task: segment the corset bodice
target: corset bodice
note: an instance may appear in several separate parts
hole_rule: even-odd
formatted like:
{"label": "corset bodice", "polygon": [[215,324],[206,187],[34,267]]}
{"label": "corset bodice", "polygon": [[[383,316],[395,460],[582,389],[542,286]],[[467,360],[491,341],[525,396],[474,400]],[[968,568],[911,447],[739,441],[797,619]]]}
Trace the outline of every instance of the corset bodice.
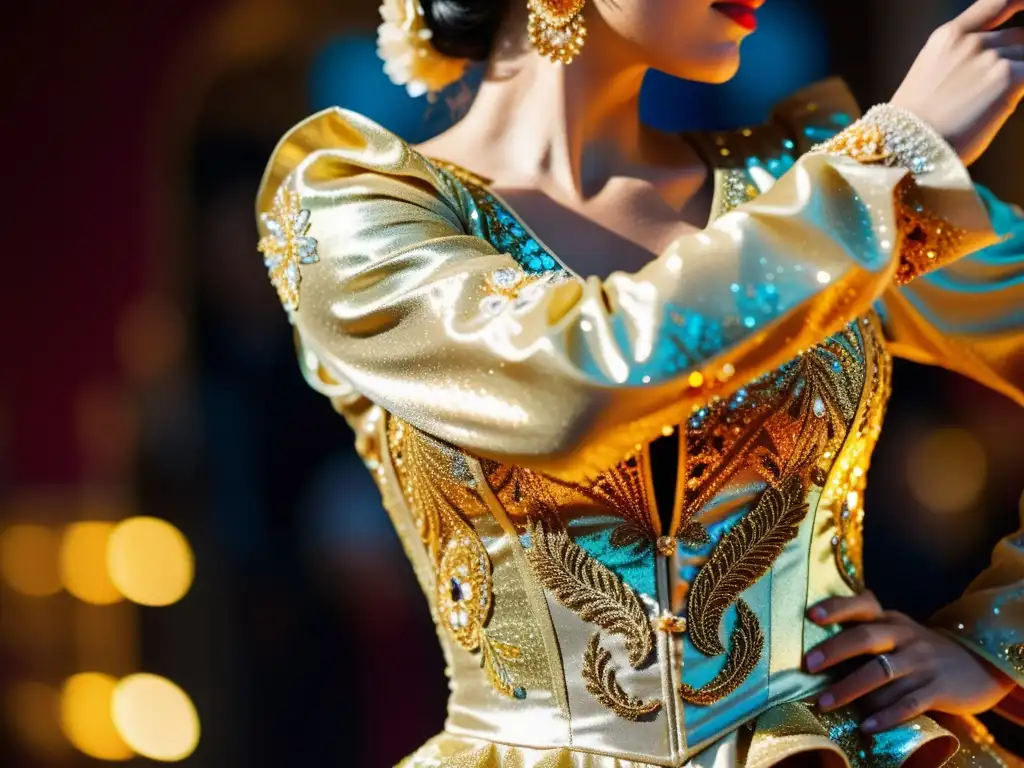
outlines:
{"label": "corset bodice", "polygon": [[[661,441],[684,441],[677,453],[684,458],[674,473],[663,462],[652,472],[651,445],[641,446],[618,465],[588,482],[569,484],[527,469],[476,458],[372,407],[364,416],[363,453],[374,471],[440,628],[451,677],[449,731],[505,743],[573,747],[654,762],[674,762],[771,706],[812,694],[823,682],[801,671],[803,653],[823,639],[823,631],[805,619],[806,607],[822,598],[859,589],[863,480],[888,395],[889,361],[874,317],[868,316],[728,398],[699,409],[684,425],[666,425]],[[673,509],[658,510],[656,486],[674,482]]]}

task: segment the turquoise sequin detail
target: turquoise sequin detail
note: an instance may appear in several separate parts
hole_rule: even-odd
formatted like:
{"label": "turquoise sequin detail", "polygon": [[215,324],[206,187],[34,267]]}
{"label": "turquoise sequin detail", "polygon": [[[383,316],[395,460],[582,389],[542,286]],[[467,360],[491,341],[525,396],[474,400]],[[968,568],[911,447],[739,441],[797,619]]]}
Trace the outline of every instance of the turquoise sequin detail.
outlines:
{"label": "turquoise sequin detail", "polygon": [[476,209],[470,215],[470,233],[488,241],[500,252],[509,254],[528,275],[539,275],[555,271],[564,271],[563,267],[553,255],[545,249],[520,220],[494,195],[485,188],[482,183],[470,178],[467,173],[449,168],[442,170],[453,190],[462,191],[463,196],[468,193]]}
{"label": "turquoise sequin detail", "polygon": [[570,529],[573,533],[575,542],[589,554],[615,573],[630,587],[639,593],[652,596],[656,595],[655,570],[655,558],[653,546],[648,542],[642,546],[616,547],[611,542],[612,531],[622,522],[621,518],[613,517],[599,517],[597,518],[586,518],[570,523]]}

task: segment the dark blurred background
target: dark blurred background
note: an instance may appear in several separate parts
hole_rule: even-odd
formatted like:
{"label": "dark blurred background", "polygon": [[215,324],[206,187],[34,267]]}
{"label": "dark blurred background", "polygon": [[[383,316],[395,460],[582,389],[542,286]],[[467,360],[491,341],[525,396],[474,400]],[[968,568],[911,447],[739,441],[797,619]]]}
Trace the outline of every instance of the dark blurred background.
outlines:
{"label": "dark blurred background", "polygon": [[[0,58],[4,80],[6,284],[0,314],[0,765],[19,768],[162,760],[202,767],[390,766],[442,726],[446,693],[441,658],[426,608],[343,421],[299,379],[288,326],[255,248],[252,200],[262,167],[282,131],[313,110],[336,104],[364,112],[411,140],[423,139],[453,118],[450,105],[414,101],[386,81],[374,53],[374,0],[112,0],[96,3],[51,0],[20,4],[4,12]],[[887,426],[870,475],[867,558],[868,581],[888,605],[922,618],[952,597],[986,564],[991,544],[1013,529],[1024,486],[1024,411],[952,374],[900,363]],[[664,128],[730,127],[762,120],[773,102],[800,86],[833,72],[846,78],[865,107],[890,95],[931,29],[963,7],[961,0],[768,1],[762,31],[746,47],[742,74],[727,86],[710,89],[652,76],[643,106],[647,121]],[[1008,200],[1024,202],[1024,116],[1018,115],[976,169],[977,178]],[[1022,748],[1013,729],[999,728],[1000,739]]]}

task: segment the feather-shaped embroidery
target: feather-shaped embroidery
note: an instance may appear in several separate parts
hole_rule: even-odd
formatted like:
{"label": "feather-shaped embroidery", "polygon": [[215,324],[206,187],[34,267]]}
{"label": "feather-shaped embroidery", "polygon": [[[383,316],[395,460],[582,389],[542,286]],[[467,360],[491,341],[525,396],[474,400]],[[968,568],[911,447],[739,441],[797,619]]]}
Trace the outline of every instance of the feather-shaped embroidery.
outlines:
{"label": "feather-shaped embroidery", "polygon": [[730,695],[743,683],[757,665],[764,648],[765,638],[757,617],[743,600],[739,600],[737,604],[738,622],[731,636],[731,651],[725,666],[719,674],[709,683],[698,690],[684,683],[680,688],[680,694],[685,701],[702,706],[707,706],[715,703]]}
{"label": "feather-shaped embroidery", "polygon": [[649,531],[631,522],[626,522],[617,526],[612,532],[610,539],[611,546],[622,548],[632,548],[637,551],[641,551],[649,547],[651,543]]}
{"label": "feather-shaped embroidery", "polygon": [[589,489],[589,495],[622,515],[631,526],[639,530],[652,542],[657,537],[651,513],[651,504],[648,493],[645,476],[649,469],[643,455],[630,457],[601,475]]}
{"label": "feather-shaped embroidery", "polygon": [[541,583],[550,590],[558,601],[581,618],[625,639],[630,662],[635,669],[641,667],[649,657],[653,649],[654,639],[648,615],[638,597],[619,577],[576,544],[564,530],[549,528],[546,523],[531,521],[528,526],[531,545],[527,551],[529,561]]}
{"label": "feather-shaped embroidery", "polygon": [[661,709],[662,703],[658,700],[646,702],[628,694],[617,681],[615,670],[611,663],[612,659],[610,652],[600,646],[600,633],[595,633],[588,643],[584,656],[582,673],[587,689],[596,700],[621,717],[636,721]]}
{"label": "feather-shaped embroidery", "polygon": [[489,680],[496,691],[510,698],[523,699],[527,695],[523,688],[515,686],[512,672],[508,668],[507,663],[517,663],[521,661],[521,652],[518,647],[492,640],[486,632],[481,632],[481,663]]}
{"label": "feather-shaped embroidery", "polygon": [[729,606],[738,600],[740,595],[767,573],[788,542],[795,538],[809,506],[804,500],[802,484],[798,478],[791,478],[781,489],[767,488],[755,507],[724,537],[695,578],[689,599],[689,629],[691,638],[696,648],[707,655],[716,656],[725,652],[719,633],[722,617]]}

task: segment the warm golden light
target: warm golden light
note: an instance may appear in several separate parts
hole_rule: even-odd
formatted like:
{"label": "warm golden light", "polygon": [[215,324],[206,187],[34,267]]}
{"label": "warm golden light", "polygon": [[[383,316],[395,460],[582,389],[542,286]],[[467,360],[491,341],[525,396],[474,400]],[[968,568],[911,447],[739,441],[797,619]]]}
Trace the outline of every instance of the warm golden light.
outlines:
{"label": "warm golden light", "polygon": [[61,590],[59,564],[60,537],[56,531],[40,525],[12,525],[0,534],[0,572],[7,583],[13,590],[30,597],[42,597],[54,595]]}
{"label": "warm golden light", "polygon": [[124,598],[111,580],[108,572],[107,559],[108,545],[114,525],[103,522],[84,522],[70,525],[66,530],[60,556],[61,576],[66,589],[74,596],[86,602],[98,605],[105,605],[117,602]]}
{"label": "warm golden light", "polygon": [[83,753],[97,759],[109,761],[124,761],[134,756],[132,751],[118,733],[112,715],[112,701],[117,682],[110,676],[94,673],[83,673],[72,677],[66,681],[61,697],[61,721],[64,732],[70,742]]}
{"label": "warm golden light", "polygon": [[68,750],[68,743],[61,731],[60,724],[60,695],[58,691],[44,684],[28,682],[13,685],[7,691],[7,718],[13,729],[31,752],[42,758],[57,758]]}
{"label": "warm golden light", "polygon": [[111,535],[108,550],[109,573],[113,583],[128,599],[146,606],[165,606],[177,602],[187,593],[193,581],[194,569],[193,553],[184,535],[169,522],[149,517],[136,517],[124,521],[115,528]]}
{"label": "warm golden light", "polygon": [[154,760],[172,762],[183,760],[193,753],[199,743],[200,727],[198,715],[193,704],[186,693],[168,679],[149,674],[137,674],[126,678],[119,683],[113,697],[113,715],[116,726],[123,739],[139,754]]}
{"label": "warm golden light", "polygon": [[965,511],[977,502],[984,487],[987,475],[987,462],[984,450],[976,438],[966,430],[955,428],[943,428],[927,434],[914,445],[908,457],[908,480],[912,494],[921,504],[936,513],[950,514]]}

